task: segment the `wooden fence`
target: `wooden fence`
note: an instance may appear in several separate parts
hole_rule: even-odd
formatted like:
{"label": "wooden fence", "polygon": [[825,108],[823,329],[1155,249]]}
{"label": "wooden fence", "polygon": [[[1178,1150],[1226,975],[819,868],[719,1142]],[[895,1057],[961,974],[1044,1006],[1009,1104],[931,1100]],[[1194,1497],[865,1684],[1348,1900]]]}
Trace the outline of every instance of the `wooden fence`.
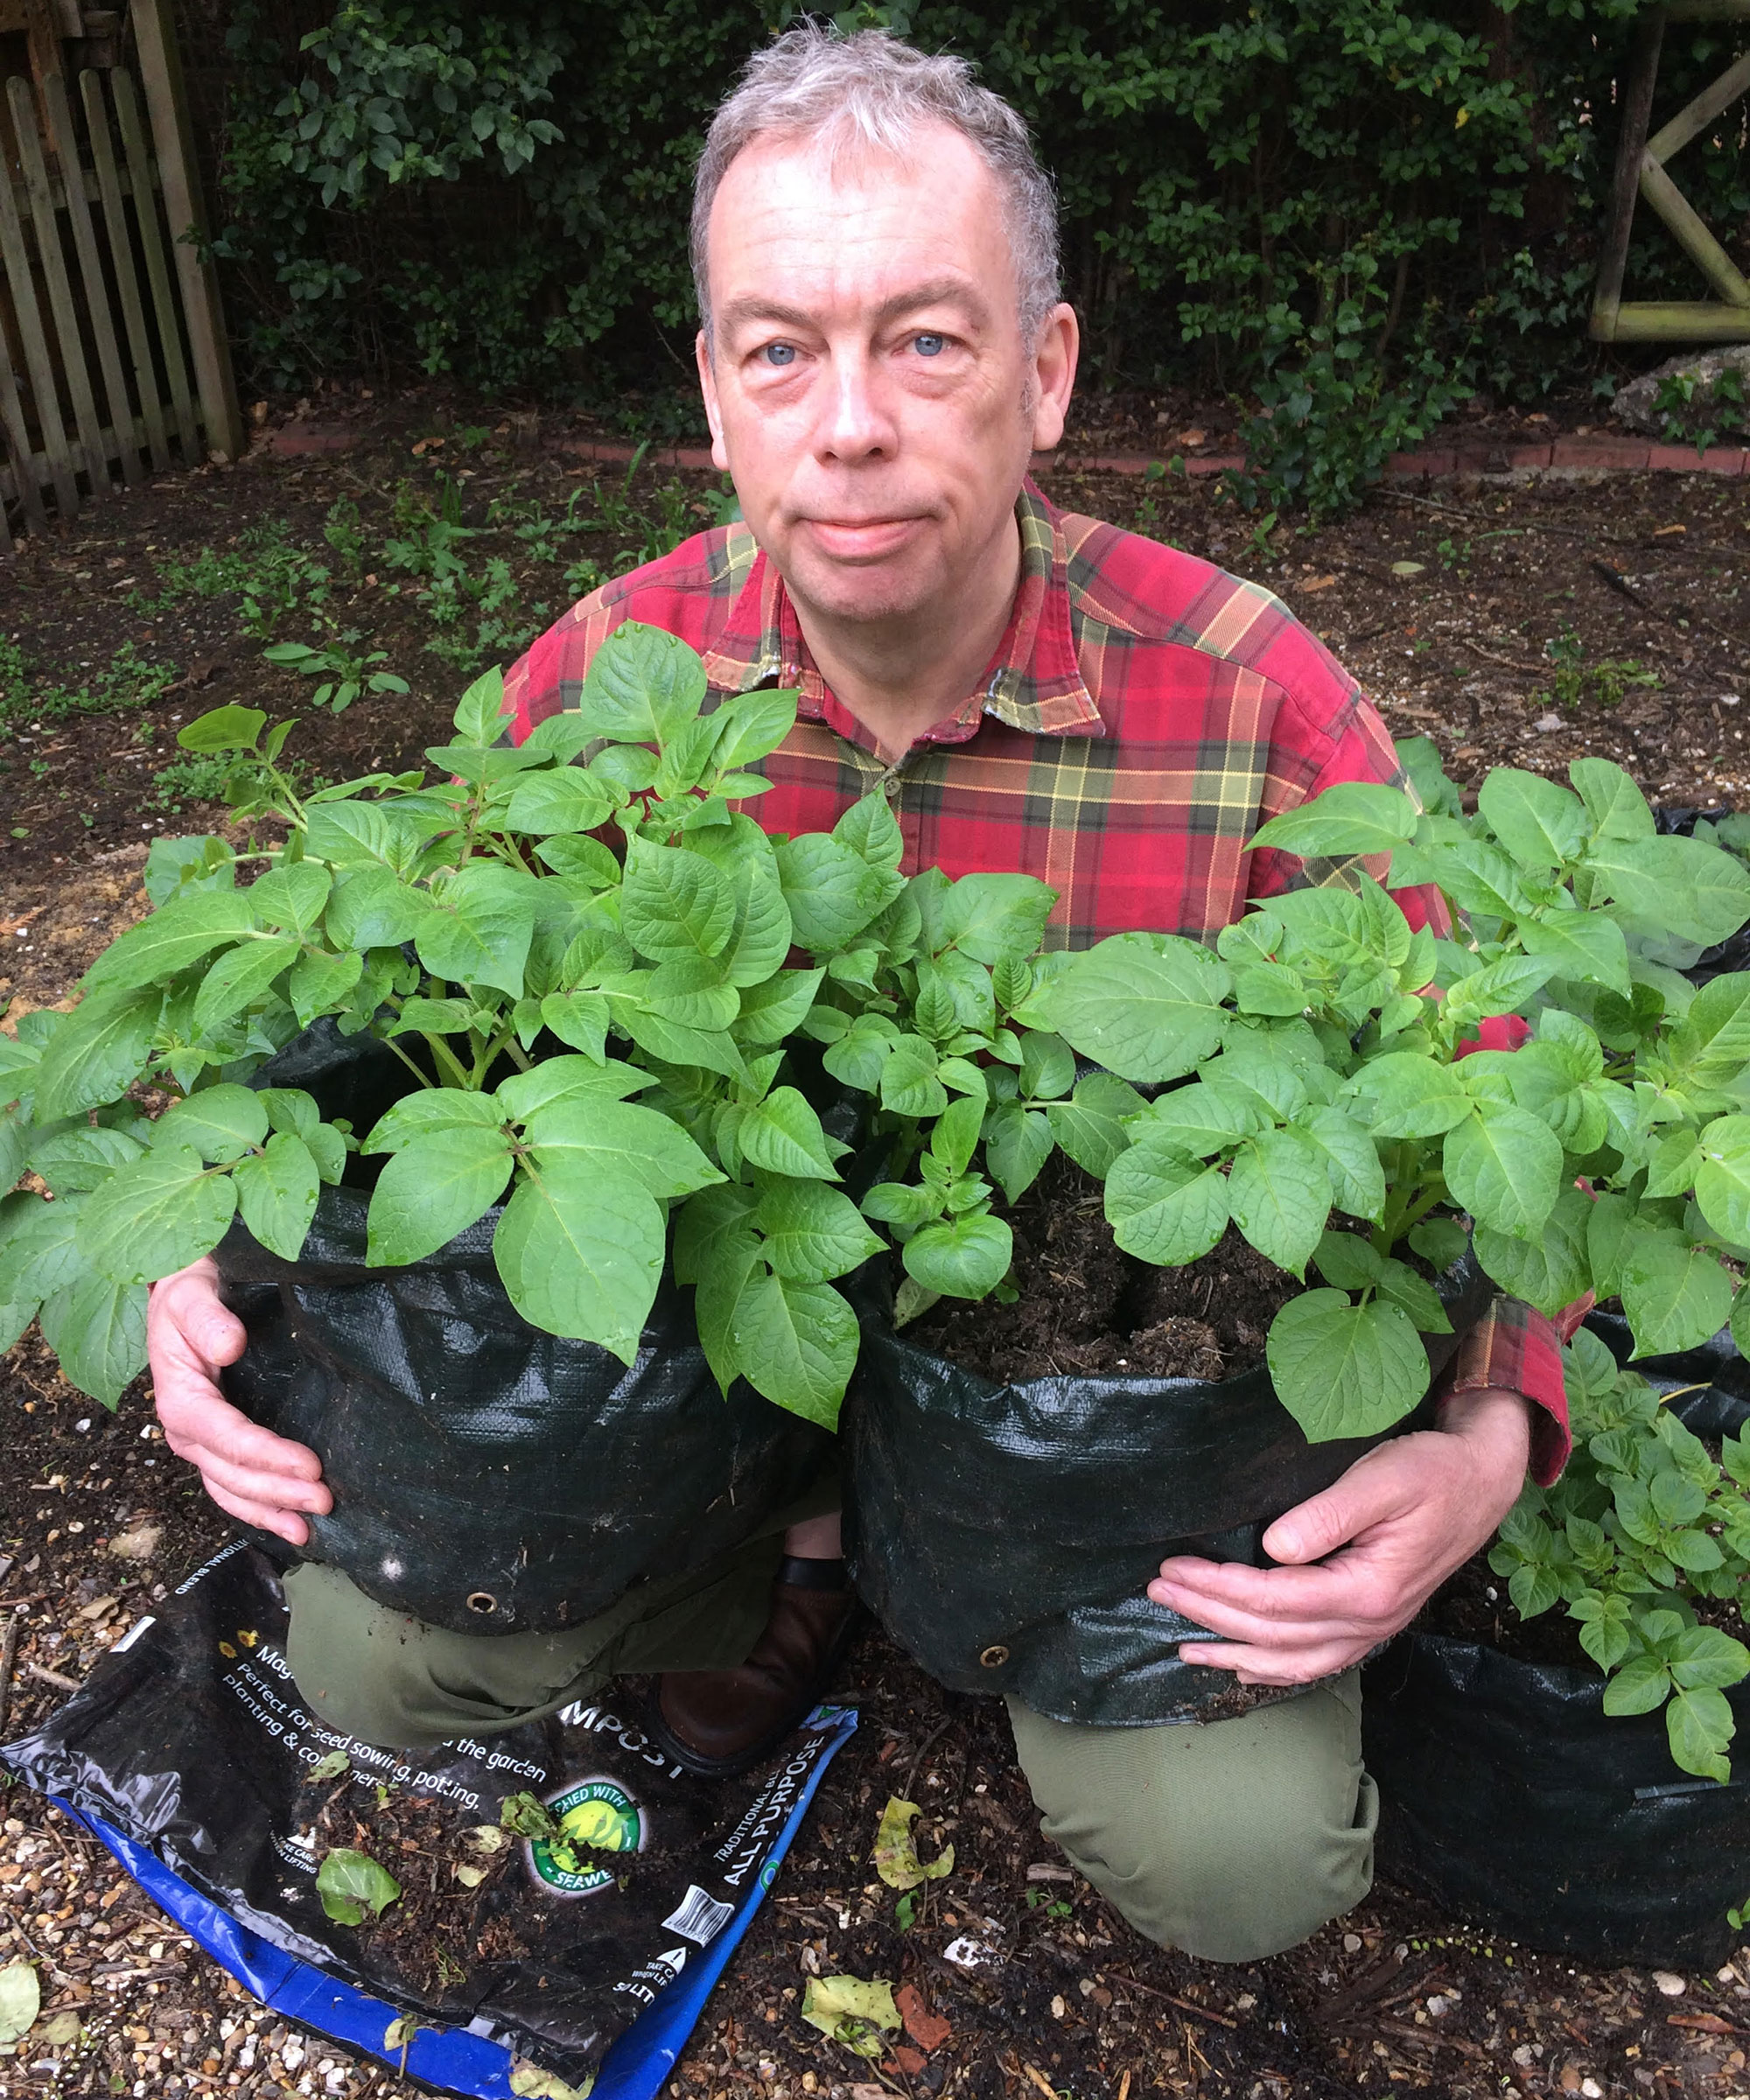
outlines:
{"label": "wooden fence", "polygon": [[75,101],[58,72],[7,80],[0,133],[11,152],[0,155],[0,424],[6,462],[0,472],[0,551],[12,544],[7,508],[24,529],[43,530],[52,510],[62,518],[152,472],[238,454],[242,429],[213,270],[196,239],[204,225],[176,59],[162,0],[136,0],[131,17],[140,80],[122,65],[79,72]]}

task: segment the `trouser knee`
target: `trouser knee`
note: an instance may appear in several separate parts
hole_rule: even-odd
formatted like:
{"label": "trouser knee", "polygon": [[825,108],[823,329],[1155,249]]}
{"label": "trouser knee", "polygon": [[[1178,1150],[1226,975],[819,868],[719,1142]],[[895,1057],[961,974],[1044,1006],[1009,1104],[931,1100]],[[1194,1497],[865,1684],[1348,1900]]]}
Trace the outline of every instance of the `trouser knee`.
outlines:
{"label": "trouser knee", "polygon": [[1278,1704],[1208,1726],[1098,1730],[1052,1721],[1010,1701],[1018,1754],[1041,1811],[1044,1831],[1144,1937],[1212,1961],[1247,1962],[1287,1950],[1355,1904],[1370,1886],[1376,1794],[1361,1763],[1359,1684],[1355,1672]]}

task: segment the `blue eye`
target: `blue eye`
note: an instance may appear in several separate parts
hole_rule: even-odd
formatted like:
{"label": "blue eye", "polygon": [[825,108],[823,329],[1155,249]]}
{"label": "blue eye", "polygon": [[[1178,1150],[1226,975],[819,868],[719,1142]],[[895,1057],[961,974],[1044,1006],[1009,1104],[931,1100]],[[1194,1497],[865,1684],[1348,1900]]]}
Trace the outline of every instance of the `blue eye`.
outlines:
{"label": "blue eye", "polygon": [[770,366],[780,368],[787,367],[793,363],[796,355],[795,346],[788,343],[780,342],[766,345],[760,354]]}
{"label": "blue eye", "polygon": [[940,355],[945,346],[945,339],[942,334],[932,332],[922,332],[914,338],[914,346],[920,356],[933,357]]}

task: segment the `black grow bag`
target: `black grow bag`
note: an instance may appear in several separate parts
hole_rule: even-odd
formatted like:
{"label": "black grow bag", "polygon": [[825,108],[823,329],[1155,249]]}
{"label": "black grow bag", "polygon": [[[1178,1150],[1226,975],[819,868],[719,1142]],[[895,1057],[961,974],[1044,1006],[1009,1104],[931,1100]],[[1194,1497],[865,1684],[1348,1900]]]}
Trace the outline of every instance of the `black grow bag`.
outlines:
{"label": "black grow bag", "polygon": [[[217,1250],[223,1296],[247,1324],[250,1346],[224,1379],[228,1396],[255,1419],[315,1449],[335,1500],[332,1515],[312,1518],[305,1558],[339,1567],[369,1597],[440,1628],[485,1634],[563,1629],[604,1610],[644,1578],[682,1574],[744,1543],[827,1470],[834,1439],[738,1382],[724,1400],[698,1348],[690,1297],[665,1276],[630,1368],[598,1345],[550,1335],[521,1319],[500,1284],[490,1252],[497,1208],[428,1259],[394,1269],[365,1266],[367,1193],[325,1187],[300,1259],[287,1263],[235,1225]],[[260,1069],[257,1086],[301,1087],[363,1132],[405,1088],[405,1071],[382,1045],[318,1024]]]}
{"label": "black grow bag", "polygon": [[[1269,1565],[1259,1540],[1278,1516],[1330,1485],[1381,1438],[1311,1445],[1276,1397],[1264,1365],[1218,1382],[1184,1378],[1054,1376],[1002,1386],[912,1344],[892,1328],[886,1305],[864,1302],[862,1347],[840,1428],[845,1443],[847,1553],[859,1591],[899,1642],[942,1682],[962,1691],[1012,1694],[1046,1717],[1097,1726],[1146,1726],[1205,1718],[1294,1693],[1236,1689],[1232,1673],[1182,1662],[1178,1643],[1212,1636],[1144,1594],[1162,1560],[1173,1553]],[[1455,1334],[1424,1338],[1437,1375],[1496,1292],[1468,1254],[1438,1284]],[[1432,1401],[1388,1434],[1432,1421]]]}
{"label": "black grow bag", "polygon": [[[1750,1894],[1750,1777],[1720,1784],[1685,1774],[1672,1762],[1663,1714],[1606,1717],[1598,1671],[1512,1660],[1488,1646],[1416,1632],[1401,1638],[1366,1669],[1363,1718],[1366,1765],[1381,1788],[1378,1866],[1390,1878],[1432,1894],[1443,1906],[1522,1944],[1599,1965],[1658,1964],[1681,1970],[1718,1965],[1741,1940],[1726,1914]],[[1750,1682],[1726,1690],[1739,1727],[1735,1747],[1750,1741]]]}

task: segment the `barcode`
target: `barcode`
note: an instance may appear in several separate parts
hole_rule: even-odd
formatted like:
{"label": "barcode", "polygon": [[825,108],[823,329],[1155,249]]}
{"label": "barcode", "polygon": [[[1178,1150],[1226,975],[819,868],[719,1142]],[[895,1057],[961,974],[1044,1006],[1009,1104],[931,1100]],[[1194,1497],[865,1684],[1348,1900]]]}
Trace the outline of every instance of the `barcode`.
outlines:
{"label": "barcode", "polygon": [[680,1907],[662,1922],[667,1928],[704,1945],[708,1944],[733,1915],[733,1906],[713,1899],[700,1886],[690,1886]]}

